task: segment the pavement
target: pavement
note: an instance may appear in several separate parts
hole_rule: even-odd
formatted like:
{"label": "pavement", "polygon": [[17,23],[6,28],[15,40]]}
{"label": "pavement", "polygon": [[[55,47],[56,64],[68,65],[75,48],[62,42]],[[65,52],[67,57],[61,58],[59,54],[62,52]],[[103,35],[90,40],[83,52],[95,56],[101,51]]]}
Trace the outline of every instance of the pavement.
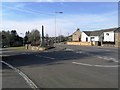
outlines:
{"label": "pavement", "polygon": [[4,64],[2,64],[2,70],[3,68],[2,73],[2,86],[3,90],[5,88],[30,88],[30,87],[27,83],[26,81],[25,83],[25,81],[20,75],[10,68]]}
{"label": "pavement", "polygon": [[[4,49],[3,52],[4,57],[1,59],[5,62],[6,62],[16,68],[29,77],[32,82],[39,88],[118,88],[118,49],[116,48],[93,47],[87,46],[72,46],[61,44],[55,46],[57,47],[43,52],[17,51],[17,52],[13,50]],[[19,83],[26,83],[26,81],[15,72],[9,68],[8,69],[7,65],[3,65],[3,72],[5,71],[8,72],[4,75],[3,73],[3,83],[4,88],[9,88],[13,87],[14,84],[9,81],[15,82],[19,81],[16,86],[16,88],[22,87],[27,88],[31,86],[29,84],[23,85]],[[15,76],[11,77],[10,76],[9,78],[11,72]],[[11,79],[14,77],[17,77],[17,79]]]}

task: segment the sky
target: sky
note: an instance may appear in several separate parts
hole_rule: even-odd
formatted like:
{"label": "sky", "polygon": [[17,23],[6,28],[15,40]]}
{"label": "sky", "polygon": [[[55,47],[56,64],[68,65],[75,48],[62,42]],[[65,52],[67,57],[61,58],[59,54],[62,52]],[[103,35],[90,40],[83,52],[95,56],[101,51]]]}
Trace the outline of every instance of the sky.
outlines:
{"label": "sky", "polygon": [[119,0],[0,0],[3,2],[119,2]]}
{"label": "sky", "polygon": [[[6,1],[2,2],[1,8],[0,8],[2,12],[0,15],[1,17],[2,15],[2,30],[16,30],[20,36],[24,36],[26,31],[30,31],[34,29],[38,29],[41,33],[41,28],[43,24],[45,29],[45,34],[49,34],[49,36],[55,36],[55,24],[56,26],[56,35],[62,35],[60,34],[67,36],[69,32],[69,34],[71,34],[78,28],[80,28],[81,31],[98,30],[107,28],[111,28],[118,27],[118,4],[117,0],[115,1],[117,2],[112,2],[113,0],[110,2],[101,2],[71,2],[65,2],[65,0],[62,0],[62,2],[54,2],[54,0],[44,0],[47,2],[40,2],[40,0],[37,1],[39,2],[17,2],[20,0],[11,0],[11,2],[7,2],[10,0],[4,0]],[[59,13],[59,12],[63,12],[64,13]],[[92,0],[94,1],[96,0]]]}

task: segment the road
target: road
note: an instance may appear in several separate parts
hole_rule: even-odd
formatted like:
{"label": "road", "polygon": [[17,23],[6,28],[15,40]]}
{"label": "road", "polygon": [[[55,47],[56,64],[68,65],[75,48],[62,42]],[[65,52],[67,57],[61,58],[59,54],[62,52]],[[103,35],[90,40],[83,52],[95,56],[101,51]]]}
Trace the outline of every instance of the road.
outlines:
{"label": "road", "polygon": [[[29,77],[34,84],[39,88],[118,88],[118,49],[116,48],[93,47],[85,46],[71,46],[60,44],[55,46],[57,47],[43,52],[17,51],[7,49],[3,50],[3,56],[4,56],[2,60],[6,62],[19,70]],[[13,87],[14,84],[9,82],[11,81],[13,77],[9,77],[10,75],[6,76],[3,72],[3,86],[4,88],[8,88]],[[18,82],[16,86],[17,88],[22,87],[22,84],[20,85],[19,83],[26,83],[26,81],[21,77],[13,70],[13,71],[9,73],[14,73],[14,76],[18,77],[16,78],[18,79],[13,79],[13,82]],[[6,72],[12,71],[8,67],[7,65],[3,64],[3,71],[8,71]],[[26,86],[23,85],[24,88],[28,88],[30,85],[25,84]],[[10,85],[6,85],[7,79],[9,84]],[[10,78],[8,80],[7,77],[8,77]]]}

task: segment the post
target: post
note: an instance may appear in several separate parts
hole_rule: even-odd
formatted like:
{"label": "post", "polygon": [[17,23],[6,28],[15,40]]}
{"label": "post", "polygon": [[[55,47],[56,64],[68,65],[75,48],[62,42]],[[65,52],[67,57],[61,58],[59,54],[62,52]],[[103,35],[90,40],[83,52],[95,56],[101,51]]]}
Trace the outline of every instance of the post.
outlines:
{"label": "post", "polygon": [[54,47],[56,43],[56,14],[55,16],[55,42]]}
{"label": "post", "polygon": [[55,42],[54,47],[56,43],[56,15],[57,13],[62,14],[64,12],[55,12]]}

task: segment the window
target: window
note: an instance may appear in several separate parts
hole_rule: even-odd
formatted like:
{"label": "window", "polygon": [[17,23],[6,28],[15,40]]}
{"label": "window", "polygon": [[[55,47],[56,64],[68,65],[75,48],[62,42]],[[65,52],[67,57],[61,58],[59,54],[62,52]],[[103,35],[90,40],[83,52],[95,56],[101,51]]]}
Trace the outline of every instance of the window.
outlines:
{"label": "window", "polygon": [[88,42],[88,38],[86,36],[86,42]]}
{"label": "window", "polygon": [[91,37],[91,41],[94,41],[94,38],[96,37]]}
{"label": "window", "polygon": [[81,38],[79,36],[79,41],[81,41]]}
{"label": "window", "polygon": [[109,33],[106,33],[107,36],[109,36]]}
{"label": "window", "polygon": [[102,37],[102,40],[104,40],[104,37]]}
{"label": "window", "polygon": [[94,39],[94,37],[91,37],[91,39]]}

